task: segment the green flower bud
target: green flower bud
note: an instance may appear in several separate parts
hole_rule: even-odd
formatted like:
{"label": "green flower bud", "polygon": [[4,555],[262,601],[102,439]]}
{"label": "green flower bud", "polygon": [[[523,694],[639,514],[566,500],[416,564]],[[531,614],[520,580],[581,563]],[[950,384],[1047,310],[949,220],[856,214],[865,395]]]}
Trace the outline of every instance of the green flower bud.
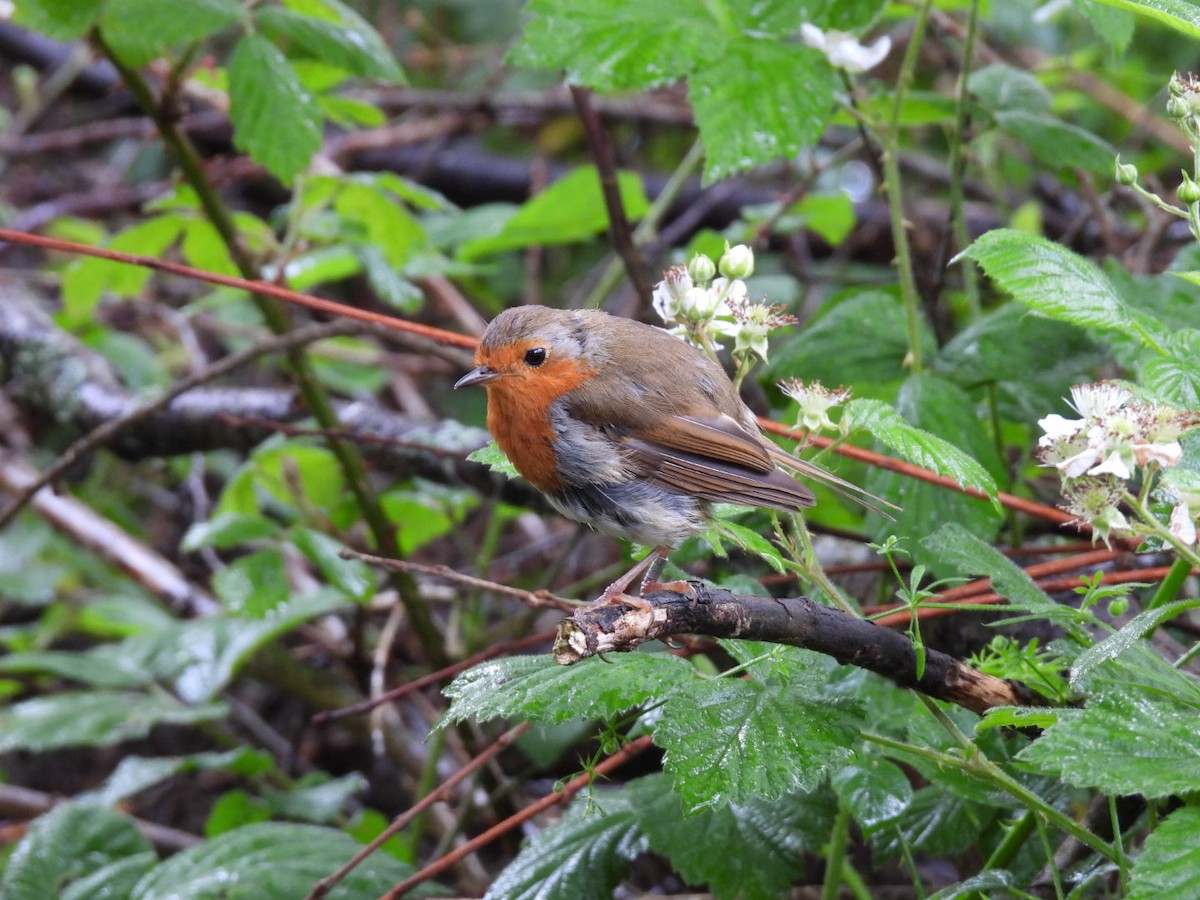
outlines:
{"label": "green flower bud", "polygon": [[1180,120],[1187,119],[1191,114],[1191,105],[1181,96],[1173,96],[1168,99],[1166,106],[1167,116],[1173,120]]}
{"label": "green flower bud", "polygon": [[1109,604],[1108,609],[1109,615],[1115,618],[1122,616],[1128,611],[1130,603],[1127,597],[1121,596],[1112,599]]}
{"label": "green flower bud", "polygon": [[750,247],[741,244],[731,247],[727,247],[719,262],[718,267],[721,274],[730,279],[749,277],[754,271],[754,255]]}
{"label": "green flower bud", "polygon": [[1114,176],[1117,183],[1126,186],[1136,184],[1138,177],[1138,171],[1135,165],[1121,163],[1119,155],[1115,159]]}
{"label": "green flower bud", "polygon": [[1182,180],[1176,191],[1178,199],[1182,202],[1189,205],[1200,202],[1200,186],[1185,172],[1182,173]]}
{"label": "green flower bud", "polygon": [[702,254],[695,254],[687,264],[687,270],[694,283],[701,285],[706,284],[713,279],[716,273],[716,267],[710,258]]}

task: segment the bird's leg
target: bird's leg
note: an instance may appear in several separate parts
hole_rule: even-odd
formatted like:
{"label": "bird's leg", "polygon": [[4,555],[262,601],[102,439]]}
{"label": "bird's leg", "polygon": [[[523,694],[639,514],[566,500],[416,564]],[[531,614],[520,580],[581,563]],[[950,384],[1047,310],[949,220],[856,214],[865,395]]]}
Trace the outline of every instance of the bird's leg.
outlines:
{"label": "bird's leg", "polygon": [[[661,546],[654,550],[618,579],[608,586],[597,600],[597,604],[617,604],[631,606],[646,612],[652,611],[651,605],[642,598],[643,594],[658,590],[670,590],[680,593],[688,594],[694,592],[686,581],[677,581],[664,584],[657,581],[664,565],[670,548]],[[628,593],[629,586],[639,575],[643,576],[636,595]]]}
{"label": "bird's leg", "polygon": [[667,561],[666,548],[658,548],[653,555],[653,559],[646,571],[639,589],[639,595],[643,595],[657,591],[668,591],[694,597],[695,592],[691,585],[685,580],[678,580],[667,582],[659,582],[658,578]]}

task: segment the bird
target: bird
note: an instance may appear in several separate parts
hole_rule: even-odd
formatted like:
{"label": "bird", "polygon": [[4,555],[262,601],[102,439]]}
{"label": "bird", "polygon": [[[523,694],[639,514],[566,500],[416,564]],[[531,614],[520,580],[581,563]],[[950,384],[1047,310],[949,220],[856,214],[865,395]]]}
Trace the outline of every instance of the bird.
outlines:
{"label": "bird", "polygon": [[[687,582],[658,583],[668,552],[709,525],[712,503],[731,503],[792,513],[815,505],[814,493],[786,469],[817,479],[853,496],[863,490],[787,452],[766,438],[722,367],[701,350],[664,329],[597,310],[566,310],[537,305],[507,307],[487,325],[474,357],[475,368],[460,378],[453,387],[483,386],[487,394],[487,429],[521,476],[544,495],[561,514],[605,534],[654,548],[650,554],[604,591],[597,602],[647,607],[640,595],[664,588],[689,593]],[[628,587],[639,574],[644,576],[637,596],[629,595]]]}

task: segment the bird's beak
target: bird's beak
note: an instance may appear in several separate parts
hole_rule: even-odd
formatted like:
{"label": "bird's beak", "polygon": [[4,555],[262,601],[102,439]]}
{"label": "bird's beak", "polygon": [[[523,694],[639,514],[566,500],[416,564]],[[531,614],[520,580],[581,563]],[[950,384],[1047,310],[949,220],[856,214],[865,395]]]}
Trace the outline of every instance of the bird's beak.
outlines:
{"label": "bird's beak", "polygon": [[488,366],[484,365],[480,365],[465,375],[456,382],[454,386],[455,390],[462,387],[478,385],[484,385],[500,377],[501,374]]}

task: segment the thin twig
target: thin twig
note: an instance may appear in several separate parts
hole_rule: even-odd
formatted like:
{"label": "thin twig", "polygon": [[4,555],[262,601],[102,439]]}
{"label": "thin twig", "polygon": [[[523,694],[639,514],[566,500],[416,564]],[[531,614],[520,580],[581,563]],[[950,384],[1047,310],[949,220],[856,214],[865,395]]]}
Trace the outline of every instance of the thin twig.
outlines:
{"label": "thin twig", "polygon": [[610,235],[614,248],[623,260],[633,288],[638,297],[648,298],[652,290],[652,282],[645,262],[632,239],[632,232],[620,193],[613,147],[598,115],[590,101],[590,92],[584,88],[573,85],[570,90],[597,168],[605,204],[608,211]]}
{"label": "thin twig", "polygon": [[550,807],[567,803],[583,788],[592,782],[596,776],[606,775],[652,746],[650,735],[643,735],[629,743],[587,772],[576,777],[558,790],[544,796],[536,802],[501,822],[422,869],[381,896],[378,900],[396,900],[420,884],[438,875],[462,859]]}
{"label": "thin twig", "polygon": [[343,866],[330,875],[318,881],[304,900],[321,900],[327,896],[330,890],[389,839],[403,829],[418,816],[435,803],[447,797],[452,789],[516,741],[532,727],[531,723],[525,722],[514,727],[499,737],[489,746],[477,754],[444,782],[403,813],[399,815],[374,839],[366,845]]}
{"label": "thin twig", "polygon": [[354,333],[362,327],[357,323],[335,322],[326,324],[308,326],[287,334],[269,339],[220,360],[195,374],[182,379],[158,397],[139,406],[123,416],[108,420],[71,444],[37,479],[17,493],[13,500],[0,513],[0,528],[5,527],[36,493],[59,478],[87,454],[108,442],[124,429],[161,411],[182,394],[234,371],[266,355],[283,352],[326,338]]}

